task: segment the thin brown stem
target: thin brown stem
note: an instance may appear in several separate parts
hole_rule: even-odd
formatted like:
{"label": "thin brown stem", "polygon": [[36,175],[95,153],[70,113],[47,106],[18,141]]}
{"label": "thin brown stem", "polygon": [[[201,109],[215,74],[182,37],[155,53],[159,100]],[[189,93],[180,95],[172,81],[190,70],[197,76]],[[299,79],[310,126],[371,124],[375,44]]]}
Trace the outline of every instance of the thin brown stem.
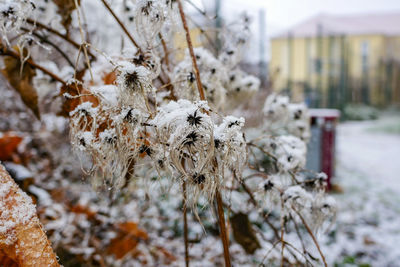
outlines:
{"label": "thin brown stem", "polygon": [[[200,74],[195,57],[192,43],[189,30],[181,1],[177,0],[181,19],[186,36],[186,39],[194,70],[196,78],[196,82],[201,101],[202,100],[205,100],[205,97],[201,81]],[[229,250],[229,242],[225,222],[223,207],[222,199],[219,190],[216,190],[216,198],[218,214],[218,220],[220,228],[220,234],[223,245],[224,253],[225,267],[231,267],[230,257]]]}
{"label": "thin brown stem", "polygon": [[120,26],[121,28],[133,44],[138,50],[140,54],[141,53],[141,49],[140,47],[129,32],[125,26],[122,22],[117,16],[112,9],[105,0],[100,0],[102,1],[104,5],[114,18]]}
{"label": "thin brown stem", "polygon": [[186,183],[184,180],[182,184],[183,198],[183,210],[184,228],[184,234],[185,252],[185,263],[186,267],[189,267],[189,261],[190,263],[189,255],[188,236],[188,231],[187,212],[187,196]]}
{"label": "thin brown stem", "polygon": [[317,248],[320,255],[323,261],[325,267],[329,266],[327,265],[325,257],[314,234],[313,235],[312,231],[306,222],[303,216],[297,210],[293,208],[301,220],[307,231],[311,237],[314,243]]}
{"label": "thin brown stem", "polygon": [[[167,68],[167,71],[170,72],[169,57],[169,52],[165,41],[161,33],[159,33],[159,37],[161,41],[164,52],[164,58],[165,64]],[[165,73],[165,76],[167,80],[167,83],[163,83],[165,84],[160,88],[167,87],[170,92],[171,99],[176,101],[177,99],[174,92],[174,87],[172,83],[168,74],[163,71],[163,73]],[[161,79],[160,76],[159,78]]]}
{"label": "thin brown stem", "polygon": [[189,28],[188,28],[186,19],[181,1],[182,0],[177,0],[181,19],[182,21],[183,27],[185,31],[187,44],[192,61],[193,68],[195,73],[196,81],[197,86],[200,97],[201,100],[205,100],[204,90],[203,89],[200,77],[200,73],[197,64],[190,35]]}
{"label": "thin brown stem", "polygon": [[[51,46],[57,51],[58,51],[63,58],[68,62],[71,67],[74,67],[74,65],[72,61],[69,58],[65,52],[61,50],[59,46],[48,40],[46,37],[39,34],[33,31],[31,33],[31,34],[39,38],[41,42],[46,43]],[[29,32],[32,30],[27,29],[23,27],[21,27],[21,30],[28,32]]]}
{"label": "thin brown stem", "polygon": [[[32,59],[29,59],[24,62],[28,64],[32,67],[40,70],[44,73],[48,75],[55,80],[63,84],[64,85],[68,84],[61,78],[47,69],[39,65],[32,61]],[[21,58],[19,54],[3,46],[3,45],[0,41],[0,55],[6,56],[10,56],[16,58],[16,59],[20,59]]]}
{"label": "thin brown stem", "polygon": [[[234,174],[234,178],[239,182],[245,191],[248,195],[250,199],[250,201],[257,209],[259,206],[253,195],[251,191],[243,180],[238,178],[236,175],[237,174]],[[266,217],[264,214],[263,214],[265,222],[269,225],[272,230],[273,230],[275,237],[279,239],[279,235],[278,231],[273,225]]]}
{"label": "thin brown stem", "polygon": [[[281,234],[280,238],[281,242],[281,267],[283,267],[284,261],[284,247],[285,249],[284,234],[285,224],[284,220],[285,220],[283,215],[281,215]],[[283,213],[283,200],[281,200],[281,213]]]}
{"label": "thin brown stem", "polygon": [[220,234],[223,245],[224,253],[225,266],[227,267],[231,267],[230,257],[229,250],[229,242],[226,228],[224,215],[223,206],[221,195],[219,191],[217,189],[216,194],[216,198],[218,215],[218,219],[220,230]]}
{"label": "thin brown stem", "polygon": [[[49,32],[63,39],[69,43],[73,46],[78,49],[80,49],[81,45],[76,42],[65,35],[61,33],[56,30],[49,27],[39,22],[28,18],[26,21],[30,24],[35,25],[40,28],[44,29]],[[94,59],[97,58],[89,51],[88,50],[88,54]]]}
{"label": "thin brown stem", "polygon": [[301,236],[299,228],[297,224],[292,215],[290,215],[291,220],[293,221],[296,233],[301,243],[301,244],[303,251],[304,255],[306,252],[306,248],[303,240]]}
{"label": "thin brown stem", "polygon": [[161,41],[162,46],[164,51],[164,60],[168,71],[170,71],[169,60],[169,52],[165,41],[161,33],[159,33],[159,37]]}

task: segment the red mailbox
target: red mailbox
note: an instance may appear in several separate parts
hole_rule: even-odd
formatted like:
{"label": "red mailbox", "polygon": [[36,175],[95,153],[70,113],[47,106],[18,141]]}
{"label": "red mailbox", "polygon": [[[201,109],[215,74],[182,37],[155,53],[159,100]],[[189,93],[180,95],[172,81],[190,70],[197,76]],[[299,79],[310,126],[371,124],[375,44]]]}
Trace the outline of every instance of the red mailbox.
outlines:
{"label": "red mailbox", "polygon": [[335,109],[310,109],[311,125],[311,132],[312,136],[308,145],[307,162],[307,168],[319,172],[323,172],[327,174],[328,178],[328,189],[331,189],[331,180],[334,175],[335,168],[335,160],[336,126],[340,116],[340,111]]}

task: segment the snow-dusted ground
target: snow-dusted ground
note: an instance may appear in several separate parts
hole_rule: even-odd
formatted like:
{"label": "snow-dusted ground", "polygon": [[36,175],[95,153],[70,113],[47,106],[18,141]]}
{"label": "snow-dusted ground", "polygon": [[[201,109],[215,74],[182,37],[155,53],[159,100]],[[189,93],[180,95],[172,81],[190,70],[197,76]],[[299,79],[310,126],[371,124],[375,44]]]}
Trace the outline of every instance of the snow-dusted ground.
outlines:
{"label": "snow-dusted ground", "polygon": [[390,134],[383,131],[388,128],[396,128],[400,123],[400,116],[387,116],[377,121],[357,122],[348,122],[339,125],[337,135],[337,167],[335,183],[340,185],[344,190],[343,194],[334,195],[338,203],[339,210],[336,223],[329,235],[323,237],[323,249],[330,263],[356,262],[357,267],[361,264],[369,264],[373,266],[400,266],[400,134]]}

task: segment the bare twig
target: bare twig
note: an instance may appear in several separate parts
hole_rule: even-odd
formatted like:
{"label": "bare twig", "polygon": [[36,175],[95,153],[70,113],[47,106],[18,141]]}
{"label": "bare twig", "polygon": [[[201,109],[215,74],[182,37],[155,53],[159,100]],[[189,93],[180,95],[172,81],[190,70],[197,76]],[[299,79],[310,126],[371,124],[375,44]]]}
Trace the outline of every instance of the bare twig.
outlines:
{"label": "bare twig", "polygon": [[[252,204],[257,208],[259,207],[259,206],[253,195],[251,191],[243,180],[238,178],[234,173],[234,178],[239,182],[245,191],[248,195]],[[273,231],[276,238],[278,239],[280,238],[279,235],[278,231],[271,222],[267,219],[265,215],[263,213],[264,219],[264,220],[270,227]]]}
{"label": "bare twig", "polygon": [[[28,18],[26,21],[30,24],[35,25],[53,34],[58,36],[66,41],[76,48],[79,49],[80,49],[81,45],[76,42],[65,35],[61,33],[56,30],[49,27],[39,22]],[[97,58],[89,51],[88,50],[88,54],[94,59]]]}
{"label": "bare twig", "polygon": [[[55,80],[65,85],[67,84],[63,79],[58,76],[42,66],[39,65],[32,61],[33,60],[29,58],[29,59],[25,61],[28,64],[32,67],[37,69],[48,75]],[[17,53],[9,49],[7,49],[0,41],[0,55],[9,56],[13,57],[17,59],[20,59],[20,55]]]}
{"label": "bare twig", "polygon": [[283,201],[281,198],[281,219],[280,217],[281,223],[281,234],[280,238],[281,242],[281,267],[283,267],[284,261],[284,251],[285,245],[284,238],[285,220],[283,214]]}
{"label": "bare twig", "polygon": [[63,58],[68,62],[71,67],[74,67],[74,65],[72,61],[69,58],[65,52],[60,49],[60,47],[49,40],[44,36],[41,35],[29,29],[22,27],[21,26],[21,30],[28,32],[31,32],[31,34],[39,38],[41,42],[46,43],[51,46],[57,51],[58,51]]}
{"label": "bare twig", "polygon": [[218,219],[220,230],[220,235],[222,240],[224,252],[224,256],[225,264],[226,267],[230,267],[231,265],[229,251],[229,242],[226,228],[224,215],[223,206],[221,195],[219,191],[217,189],[216,194],[216,198],[218,215]]}
{"label": "bare twig", "polygon": [[187,44],[192,61],[192,63],[194,70],[196,78],[196,82],[198,90],[200,97],[201,100],[205,100],[204,90],[203,89],[200,77],[200,73],[197,64],[190,35],[189,28],[188,28],[186,19],[181,1],[182,0],[177,0],[180,14],[183,26],[185,31]]}
{"label": "bare twig", "polygon": [[[159,33],[159,37],[161,41],[164,52],[164,58],[165,64],[167,68],[167,71],[170,72],[169,57],[169,52],[165,41],[161,33]],[[177,98],[174,93],[174,87],[172,83],[168,74],[167,72],[165,75],[165,76],[167,80],[167,84],[166,82],[161,88],[166,87],[170,91],[170,95],[172,99],[173,100],[177,100]],[[160,76],[159,78],[161,79]]]}
{"label": "bare twig", "polygon": [[81,21],[80,11],[79,6],[77,0],[74,0],[75,6],[77,12],[77,16],[78,20],[80,33],[81,37],[82,45],[86,62],[92,81],[94,80],[93,78],[93,74],[91,68],[89,57],[88,58],[87,44],[85,40],[84,33]]}
{"label": "bare twig", "polygon": [[292,207],[301,220],[307,231],[311,237],[314,243],[317,248],[320,255],[323,261],[325,267],[327,267],[328,266],[326,262],[325,256],[324,256],[317,240],[315,236],[312,232],[312,231],[306,222],[303,216],[293,207]]}
{"label": "bare twig", "polygon": [[120,26],[121,28],[122,29],[133,44],[138,50],[139,54],[140,53],[142,52],[140,47],[129,32],[125,26],[122,22],[117,16],[112,9],[105,0],[101,0],[107,9],[111,14]]}
{"label": "bare twig", "polygon": [[[192,62],[196,78],[196,82],[201,100],[205,100],[205,97],[200,77],[200,73],[197,64],[195,56],[189,30],[187,25],[186,18],[184,13],[182,4],[180,0],[178,0],[178,5],[181,18],[182,22],[186,35],[186,39]],[[221,239],[223,244],[225,265],[226,267],[230,267],[231,265],[229,251],[229,242],[227,234],[224,215],[222,199],[219,191],[217,189],[216,193],[216,197],[218,212],[218,223],[219,221]]]}
{"label": "bare twig", "polygon": [[161,33],[159,33],[159,37],[161,41],[162,46],[164,51],[164,60],[167,67],[167,70],[170,71],[169,60],[169,54],[167,46],[165,41]]}
{"label": "bare twig", "polygon": [[183,195],[183,208],[184,226],[184,234],[185,252],[185,261],[186,267],[189,267],[189,263],[190,261],[189,256],[188,237],[188,232],[187,213],[187,198],[186,181],[183,181],[182,185]]}

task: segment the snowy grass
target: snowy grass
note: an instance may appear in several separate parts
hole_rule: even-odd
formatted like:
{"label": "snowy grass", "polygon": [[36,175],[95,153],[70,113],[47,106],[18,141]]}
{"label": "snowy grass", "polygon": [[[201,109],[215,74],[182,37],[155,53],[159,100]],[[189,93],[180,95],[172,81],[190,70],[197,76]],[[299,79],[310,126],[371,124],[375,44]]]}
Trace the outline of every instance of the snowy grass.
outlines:
{"label": "snowy grass", "polygon": [[335,195],[339,208],[337,222],[328,235],[323,237],[323,248],[331,265],[342,266],[400,266],[400,226],[400,167],[397,160],[400,153],[400,135],[388,134],[392,131],[372,130],[370,129],[385,129],[385,125],[396,125],[400,120],[394,116],[384,116],[377,121],[351,122],[344,123],[338,126],[337,167],[336,179],[334,182],[339,184],[343,189],[345,193]]}
{"label": "snowy grass", "polygon": [[395,134],[400,135],[400,113],[394,113],[386,116],[382,119],[377,121],[376,125],[373,126],[368,128],[368,131],[373,132],[380,133]]}

